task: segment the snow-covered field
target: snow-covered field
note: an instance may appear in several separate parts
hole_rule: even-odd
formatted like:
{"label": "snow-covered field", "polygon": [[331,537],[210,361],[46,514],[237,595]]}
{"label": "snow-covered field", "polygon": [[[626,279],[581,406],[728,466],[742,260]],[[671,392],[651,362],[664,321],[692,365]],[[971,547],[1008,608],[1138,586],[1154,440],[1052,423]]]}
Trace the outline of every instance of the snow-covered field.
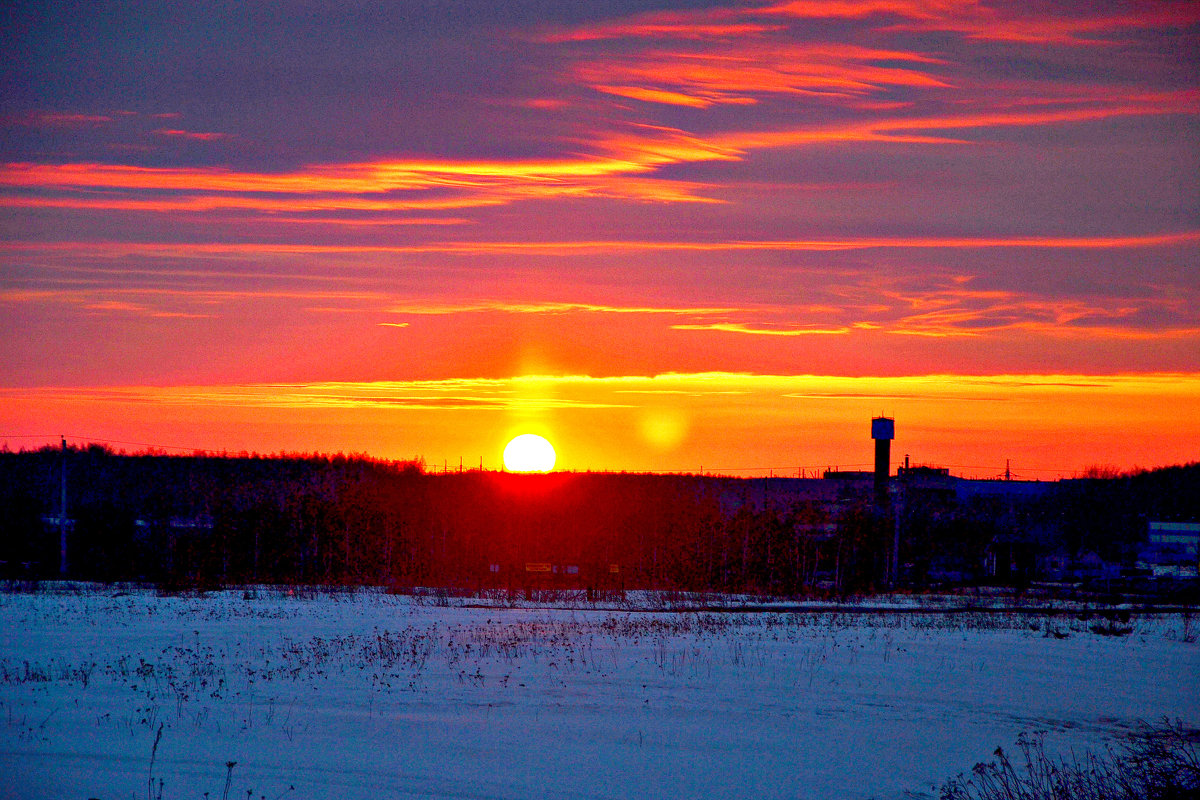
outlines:
{"label": "snow-covered field", "polygon": [[1132,617],[1128,636],[1097,635],[1095,619],[998,614],[789,612],[725,613],[440,606],[410,598],[368,593],[308,596],[232,592],[191,598],[108,591],[0,595],[0,798],[196,799],[241,798],[725,798],[933,798],[942,782],[1012,743],[1020,731],[1045,730],[1054,749],[1095,747],[1141,720],[1179,719],[1200,726],[1200,653],[1195,622],[1182,615]]}

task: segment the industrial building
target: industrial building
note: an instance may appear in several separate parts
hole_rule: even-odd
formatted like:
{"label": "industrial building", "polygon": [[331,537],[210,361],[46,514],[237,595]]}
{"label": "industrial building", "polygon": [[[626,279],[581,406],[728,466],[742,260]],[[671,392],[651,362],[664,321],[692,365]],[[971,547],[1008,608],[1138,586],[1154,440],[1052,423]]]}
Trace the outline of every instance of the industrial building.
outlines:
{"label": "industrial building", "polygon": [[1200,574],[1200,523],[1184,522],[1150,521],[1148,525],[1147,543],[1138,556],[1138,567],[1149,571],[1154,577],[1195,578]]}

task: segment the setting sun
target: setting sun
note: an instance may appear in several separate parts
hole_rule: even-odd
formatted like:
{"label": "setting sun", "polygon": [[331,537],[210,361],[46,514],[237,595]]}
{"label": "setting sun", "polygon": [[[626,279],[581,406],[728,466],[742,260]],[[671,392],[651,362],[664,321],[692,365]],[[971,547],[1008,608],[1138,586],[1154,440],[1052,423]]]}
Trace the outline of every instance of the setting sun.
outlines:
{"label": "setting sun", "polygon": [[548,472],[553,469],[556,459],[555,451],[549,441],[543,437],[535,434],[522,434],[512,439],[505,448],[503,454],[503,461],[506,469],[515,472]]}

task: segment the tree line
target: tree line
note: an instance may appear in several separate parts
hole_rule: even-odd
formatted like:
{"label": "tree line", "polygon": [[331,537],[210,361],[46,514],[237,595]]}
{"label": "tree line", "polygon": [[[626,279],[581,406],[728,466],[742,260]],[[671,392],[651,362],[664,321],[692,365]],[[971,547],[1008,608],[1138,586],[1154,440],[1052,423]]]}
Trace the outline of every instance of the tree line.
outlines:
{"label": "tree line", "polygon": [[[59,575],[59,494],[63,466],[67,473],[68,577],[85,580],[150,582],[166,586],[199,587],[254,583],[452,587],[467,590],[561,585],[594,588],[659,588],[801,595],[869,591],[885,583],[896,521],[887,510],[876,509],[870,490],[817,499],[800,492],[789,502],[762,507],[730,501],[730,480],[688,475],[573,473],[529,475],[476,471],[432,475],[420,461],[388,461],[357,455],[213,456],[124,455],[95,446],[0,453],[0,560],[6,577],[49,578]],[[1149,473],[1064,483],[1049,496],[1029,501],[989,499],[963,503],[944,495],[910,496],[903,511],[903,558],[910,581],[928,582],[937,564],[958,563],[967,579],[980,578],[983,548],[998,534],[1044,525],[1067,546],[1116,553],[1135,547],[1140,520],[1149,514],[1200,518],[1200,464]]]}

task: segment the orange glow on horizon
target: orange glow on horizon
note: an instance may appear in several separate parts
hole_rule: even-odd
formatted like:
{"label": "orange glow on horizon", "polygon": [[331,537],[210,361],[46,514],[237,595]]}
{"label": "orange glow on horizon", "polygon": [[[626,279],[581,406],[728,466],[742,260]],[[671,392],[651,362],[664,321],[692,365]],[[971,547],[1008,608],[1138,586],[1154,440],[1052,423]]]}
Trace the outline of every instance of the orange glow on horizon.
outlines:
{"label": "orange glow on horizon", "polygon": [[[0,423],[7,432],[51,425],[83,436],[221,451],[362,452],[385,458],[424,456],[431,465],[460,460],[476,464],[497,430],[536,418],[552,424],[568,457],[557,467],[569,470],[719,471],[747,475],[862,464],[871,461],[865,421],[882,410],[897,418],[897,449],[923,462],[950,465],[956,474],[983,476],[1010,459],[1032,478],[1068,477],[1098,463],[1148,467],[1195,461],[1200,453],[1200,374],[1114,375],[937,375],[860,378],[700,373],[642,377],[530,376],[508,379],[190,387],[106,387],[91,389],[7,389],[0,391]],[[485,469],[503,466],[484,456]]]}

